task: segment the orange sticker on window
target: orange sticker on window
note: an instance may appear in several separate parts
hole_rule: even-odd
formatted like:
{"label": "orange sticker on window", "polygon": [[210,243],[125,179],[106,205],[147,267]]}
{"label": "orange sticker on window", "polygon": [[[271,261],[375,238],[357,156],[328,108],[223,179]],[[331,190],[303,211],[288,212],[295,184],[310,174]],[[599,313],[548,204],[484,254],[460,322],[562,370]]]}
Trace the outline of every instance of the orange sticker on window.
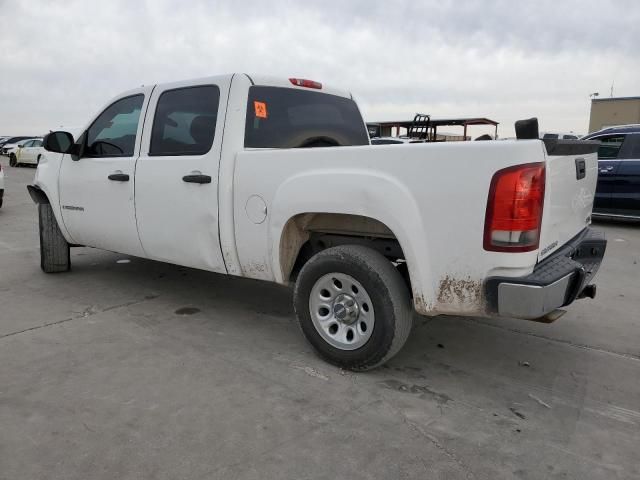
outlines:
{"label": "orange sticker on window", "polygon": [[267,108],[266,103],[257,101],[254,101],[255,116],[258,118],[267,118]]}

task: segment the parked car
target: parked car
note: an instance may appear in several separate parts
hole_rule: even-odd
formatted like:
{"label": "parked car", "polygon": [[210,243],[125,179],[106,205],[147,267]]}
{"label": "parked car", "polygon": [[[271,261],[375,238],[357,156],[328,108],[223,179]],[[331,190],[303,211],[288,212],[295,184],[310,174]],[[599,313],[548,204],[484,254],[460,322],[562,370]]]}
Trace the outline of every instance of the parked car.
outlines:
{"label": "parked car", "polygon": [[19,147],[15,153],[15,158],[10,157],[10,166],[19,166],[25,164],[37,165],[39,163],[40,159],[44,152],[43,143],[41,138],[34,138],[36,139],[27,140]]}
{"label": "parked car", "polygon": [[572,140],[579,139],[580,135],[572,132],[568,133],[554,132],[540,132],[540,139],[567,139]]}
{"label": "parked car", "polygon": [[3,147],[3,151],[6,151],[6,154],[9,158],[9,164],[13,167],[17,166],[17,153],[22,147],[33,139],[26,139],[18,142],[14,144],[7,144]]}
{"label": "parked car", "polygon": [[599,174],[595,198],[593,214],[597,216],[616,217],[640,219],[640,125],[623,125],[600,130],[582,138],[586,140],[597,140],[601,142],[598,152],[598,160]]}
{"label": "parked car", "polygon": [[9,156],[8,152],[10,148],[14,147],[21,141],[28,139],[35,138],[34,136],[18,136],[14,137],[8,137],[7,139],[0,143],[0,154],[5,156]]}
{"label": "parked car", "polygon": [[603,257],[606,240],[588,227],[597,177],[596,142],[537,140],[537,120],[533,140],[433,143],[405,146],[370,146],[366,125],[351,94],[307,79],[277,79],[255,75],[235,74],[136,88],[113,99],[89,122],[77,139],[67,132],[57,131],[45,136],[44,149],[64,155],[45,155],[28,190],[39,209],[41,270],[51,273],[70,270],[69,246],[84,245],[204,270],[285,284],[294,283],[293,297],[296,315],[305,336],[322,357],[342,367],[357,370],[370,369],[385,362],[400,350],[411,330],[414,309],[421,315],[507,316],[528,319],[557,319],[559,307],[596,292],[591,283]]}

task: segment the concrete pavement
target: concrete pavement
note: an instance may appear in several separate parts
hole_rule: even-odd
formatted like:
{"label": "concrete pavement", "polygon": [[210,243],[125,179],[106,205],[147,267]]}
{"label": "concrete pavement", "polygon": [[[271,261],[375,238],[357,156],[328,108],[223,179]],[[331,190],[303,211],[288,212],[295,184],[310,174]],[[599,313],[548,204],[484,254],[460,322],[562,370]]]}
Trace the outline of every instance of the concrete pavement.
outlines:
{"label": "concrete pavement", "polygon": [[640,225],[599,224],[609,237],[608,253],[598,278],[598,298],[577,302],[556,324],[546,325],[520,321],[464,318],[417,318],[417,326],[404,350],[385,367],[365,374],[352,374],[332,367],[316,358],[296,327],[289,289],[86,248],[72,248],[72,272],[49,276],[40,272],[36,210],[25,189],[35,170],[9,167],[2,156],[7,188],[4,207],[0,209],[0,479],[277,479],[463,478],[468,479],[640,479],[640,232]]}

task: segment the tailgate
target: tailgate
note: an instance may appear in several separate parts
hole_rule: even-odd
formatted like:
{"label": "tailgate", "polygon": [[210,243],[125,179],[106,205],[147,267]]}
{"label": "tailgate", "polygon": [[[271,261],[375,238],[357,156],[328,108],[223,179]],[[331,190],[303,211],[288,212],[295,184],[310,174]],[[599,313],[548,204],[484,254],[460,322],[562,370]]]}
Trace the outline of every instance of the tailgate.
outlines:
{"label": "tailgate", "polygon": [[597,149],[600,142],[575,140],[543,140],[546,156],[546,172],[545,195],[538,260],[543,259],[581,232],[590,222],[598,174],[597,161]]}

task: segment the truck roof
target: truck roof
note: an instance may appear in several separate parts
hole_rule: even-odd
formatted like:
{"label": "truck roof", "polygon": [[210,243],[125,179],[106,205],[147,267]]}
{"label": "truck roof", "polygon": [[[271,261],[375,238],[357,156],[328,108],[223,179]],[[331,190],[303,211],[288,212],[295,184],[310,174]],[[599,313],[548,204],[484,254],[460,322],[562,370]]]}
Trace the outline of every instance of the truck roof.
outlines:
{"label": "truck roof", "polygon": [[[226,74],[207,77],[202,77],[171,82],[160,83],[157,85],[165,88],[170,86],[175,83],[182,85],[189,80],[200,81],[206,79],[210,79],[214,81],[218,79],[228,79],[234,75],[246,75],[253,85],[270,86],[297,89],[310,90],[310,88],[298,86],[292,83],[291,79],[302,80],[306,80],[299,77],[281,77],[249,73],[236,73],[234,74]],[[330,94],[352,99],[351,93],[347,90],[336,88],[314,80],[316,82],[320,83],[321,88],[316,90],[320,93]],[[130,92],[123,92],[122,97]],[[131,92],[136,91],[131,89]]]}
{"label": "truck roof", "polygon": [[[271,86],[287,88],[303,89],[308,90],[308,87],[301,87],[293,84],[291,80],[296,79],[305,80],[299,77],[290,77],[288,78],[257,74],[246,74],[255,85]],[[318,82],[317,80],[312,80],[321,84],[321,88],[317,90],[321,93],[326,93],[347,98],[353,98],[350,92],[346,90],[333,87],[322,82]]]}

